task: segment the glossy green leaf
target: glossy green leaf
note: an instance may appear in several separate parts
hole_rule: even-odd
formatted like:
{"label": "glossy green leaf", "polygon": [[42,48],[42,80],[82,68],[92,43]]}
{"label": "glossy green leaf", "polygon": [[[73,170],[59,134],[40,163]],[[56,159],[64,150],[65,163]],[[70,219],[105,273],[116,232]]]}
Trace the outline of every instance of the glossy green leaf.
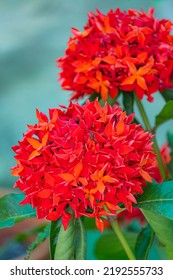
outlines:
{"label": "glossy green leaf", "polygon": [[167,136],[168,142],[171,149],[173,150],[173,131],[169,132],[168,131]]}
{"label": "glossy green leaf", "polygon": [[172,89],[168,89],[163,91],[162,93],[161,91],[161,94],[165,100],[166,102],[172,100],[173,100],[173,87]]}
{"label": "glossy green leaf", "polygon": [[169,101],[165,104],[165,105],[161,111],[156,117],[156,121],[155,126],[157,127],[164,123],[165,122],[171,119],[173,119],[173,100]]}
{"label": "glossy green leaf", "polygon": [[133,106],[134,104],[134,97],[133,92],[125,92],[121,93],[123,94],[123,104],[124,108],[128,115],[134,112]]}
{"label": "glossy green leaf", "polygon": [[81,218],[78,218],[75,222],[75,230],[74,241],[75,255],[75,259],[78,260],[85,260],[86,258],[86,233],[84,224],[84,220],[81,216]]}
{"label": "glossy green leaf", "polygon": [[65,231],[63,225],[61,225],[59,232],[55,250],[54,259],[57,260],[73,260],[75,259],[74,250],[74,239],[75,227],[74,219],[73,215],[66,230]]}
{"label": "glossy green leaf", "polygon": [[145,217],[155,233],[159,240],[161,245],[166,253],[169,259],[173,260],[173,221],[170,219],[156,214],[151,211],[142,209],[142,211]]}
{"label": "glossy green leaf", "polygon": [[146,227],[141,230],[137,238],[135,246],[135,253],[136,259],[141,260],[146,260],[148,256],[150,250],[154,239],[154,233],[150,225],[147,225]]}
{"label": "glossy green leaf", "polygon": [[[119,240],[115,234],[116,233],[106,233],[101,236],[96,243],[95,252],[97,259],[102,260],[127,260],[129,259],[124,250]],[[131,233],[126,233],[124,235],[129,245],[133,252],[134,252],[136,237],[137,236]]]}
{"label": "glossy green leaf", "polygon": [[19,203],[25,198],[23,194],[8,194],[0,198],[0,228],[12,227],[15,223],[19,222],[27,218],[31,218],[36,217],[36,214],[35,209],[31,209],[33,208],[29,205],[20,205]]}
{"label": "glossy green leaf", "polygon": [[50,243],[49,248],[50,246],[49,250],[50,248],[50,256],[53,261],[54,257],[54,256],[57,243],[58,235],[60,230],[61,224],[61,219],[56,220],[58,221],[53,221],[51,222],[50,231]]}
{"label": "glossy green leaf", "polygon": [[148,210],[158,215],[169,218],[169,219],[173,220],[173,181],[167,181],[160,184],[151,184],[147,187],[145,189],[143,194],[137,198],[137,200],[138,204],[134,206],[136,206],[143,210]]}
{"label": "glossy green leaf", "polygon": [[30,254],[43,242],[49,237],[50,229],[50,223],[49,225],[45,225],[42,229],[43,230],[39,232],[36,238],[28,247],[25,258],[27,261],[30,257]]}

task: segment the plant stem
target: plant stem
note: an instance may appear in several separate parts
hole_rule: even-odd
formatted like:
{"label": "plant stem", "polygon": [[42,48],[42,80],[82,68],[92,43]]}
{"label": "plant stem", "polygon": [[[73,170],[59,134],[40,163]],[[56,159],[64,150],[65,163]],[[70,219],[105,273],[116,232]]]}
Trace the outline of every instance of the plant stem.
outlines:
{"label": "plant stem", "polygon": [[111,224],[112,228],[116,234],[124,249],[127,255],[130,260],[134,260],[136,259],[132,251],[127,242],[127,241],[124,236],[118,224],[117,220],[111,221],[111,219],[109,219],[109,220]]}
{"label": "plant stem", "polygon": [[146,129],[149,131],[153,130],[152,129],[152,128],[149,121],[148,117],[145,111],[144,107],[142,103],[139,99],[136,94],[134,94],[134,98],[136,102],[137,106],[139,110],[143,121]]}
{"label": "plant stem", "polygon": [[[159,147],[155,136],[153,139],[153,147],[157,157],[158,166],[161,174],[162,179],[164,180],[166,178],[166,174],[164,166],[160,152]],[[152,129],[147,115],[145,111],[144,107],[142,103],[139,99],[135,93],[134,96],[137,106],[139,110],[145,126],[146,130],[150,131],[150,133]]]}

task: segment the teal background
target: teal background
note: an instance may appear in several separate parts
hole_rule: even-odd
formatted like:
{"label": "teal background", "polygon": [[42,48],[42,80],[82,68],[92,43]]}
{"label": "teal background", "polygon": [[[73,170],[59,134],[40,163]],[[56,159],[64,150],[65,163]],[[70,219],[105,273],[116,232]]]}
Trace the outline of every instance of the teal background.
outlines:
{"label": "teal background", "polygon": [[[119,7],[123,9],[133,8],[138,9],[142,8],[146,10],[150,7],[156,7],[155,15],[160,18],[166,18],[173,19],[173,1],[169,0],[147,0],[143,1],[133,0],[126,1],[114,0],[77,0],[73,1],[69,0],[56,0],[52,1],[44,0],[0,0],[0,187],[11,188],[16,180],[10,174],[10,169],[15,163],[11,146],[16,145],[18,140],[22,139],[22,133],[26,131],[26,124],[31,124],[36,121],[35,112],[36,108],[47,113],[49,107],[55,107],[59,104],[68,104],[70,92],[63,91],[57,81],[57,71],[55,59],[63,55],[70,33],[71,27],[75,27],[81,30],[87,19],[87,14],[90,10],[94,11],[97,7],[103,12]],[[152,123],[154,122],[154,115],[158,113],[164,104],[162,99],[157,92],[153,103],[145,102],[146,108]],[[171,120],[167,125],[160,127],[158,131],[158,139],[160,144],[164,143],[166,138],[165,135],[166,131],[173,129],[173,123]]]}

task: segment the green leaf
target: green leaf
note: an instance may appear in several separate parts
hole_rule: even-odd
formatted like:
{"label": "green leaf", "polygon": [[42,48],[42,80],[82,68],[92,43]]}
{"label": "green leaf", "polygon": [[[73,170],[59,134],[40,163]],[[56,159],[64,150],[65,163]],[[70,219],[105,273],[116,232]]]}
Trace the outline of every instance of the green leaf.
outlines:
{"label": "green leaf", "polygon": [[19,222],[27,218],[31,218],[36,217],[35,209],[31,209],[33,208],[29,205],[19,205],[20,202],[25,198],[23,194],[8,194],[0,198],[0,228],[12,227],[15,223]]}
{"label": "green leaf", "polygon": [[113,98],[109,95],[108,94],[107,102],[109,105],[114,106],[116,103],[117,97],[119,96],[117,96],[114,98]]}
{"label": "green leaf", "polygon": [[173,259],[173,181],[168,181],[161,184],[151,184],[147,187],[142,195],[138,198],[138,202],[137,206],[141,209],[145,217],[155,233],[161,243],[164,247],[164,249],[169,257]]}
{"label": "green leaf", "polygon": [[150,225],[147,225],[146,227],[141,230],[137,238],[135,246],[135,253],[136,259],[141,260],[146,260],[147,258],[151,247],[154,239],[154,233]]}
{"label": "green leaf", "polygon": [[86,230],[96,230],[96,227],[95,220],[88,217],[85,217],[85,226]]}
{"label": "green leaf", "polygon": [[35,249],[43,242],[49,237],[50,227],[50,225],[45,225],[42,229],[42,231],[38,233],[38,234],[35,240],[29,245],[26,253],[25,260],[28,260],[30,257],[30,255],[34,249]]}
{"label": "green leaf", "polygon": [[75,230],[74,241],[75,255],[75,259],[78,260],[85,260],[86,258],[86,235],[84,223],[83,218],[78,218],[75,222]]}
{"label": "green leaf", "polygon": [[167,166],[167,167],[169,171],[169,176],[172,180],[173,178],[173,149],[170,154],[171,158],[171,160]]}
{"label": "green leaf", "polygon": [[[113,233],[106,233],[99,238],[96,244],[95,251],[95,252],[97,259],[102,260],[127,260],[129,259],[124,250],[119,240],[115,234]],[[134,252],[136,237],[134,234],[130,233],[125,233],[124,235],[129,245],[133,252]]]}
{"label": "green leaf", "polygon": [[73,215],[66,230],[65,231],[63,226],[62,224],[59,232],[56,246],[55,250],[54,259],[57,260],[73,260],[75,259],[74,252],[74,235],[75,229],[74,224],[75,226],[74,220],[74,219]]}
{"label": "green leaf", "polygon": [[60,231],[61,223],[61,219],[56,220],[58,221],[53,221],[51,222],[50,231],[50,256],[53,261],[54,257],[54,256],[57,243],[59,231]]}
{"label": "green leaf", "polygon": [[169,259],[173,260],[173,221],[168,218],[166,218],[162,216],[156,214],[151,211],[142,209],[142,211],[145,217],[155,233],[159,240],[161,245],[169,258]]}
{"label": "green leaf", "polygon": [[89,98],[90,102],[94,101],[97,97],[99,101],[100,98],[101,100],[101,94],[99,93],[95,93],[91,94],[91,96]]}
{"label": "green leaf", "polygon": [[173,88],[165,90],[162,92],[161,93],[161,94],[165,100],[166,102],[172,100],[173,100]]}
{"label": "green leaf", "polygon": [[168,132],[167,134],[167,138],[170,149],[170,156],[171,160],[170,161],[167,165],[167,167],[169,171],[169,178],[172,179],[173,179],[173,132]]}
{"label": "green leaf", "polygon": [[133,108],[134,102],[134,97],[133,92],[124,92],[122,93],[123,95],[123,104],[124,108],[128,115],[129,115],[134,112]]}
{"label": "green leaf", "polygon": [[156,127],[157,127],[164,123],[165,122],[171,119],[173,119],[173,100],[169,101],[165,104],[165,105],[161,111],[156,117],[156,125],[155,123]]}
{"label": "green leaf", "polygon": [[139,202],[135,206],[140,208],[143,210],[148,210],[158,215],[169,218],[169,219],[173,220],[173,181],[167,181],[161,184],[151,184],[147,187],[145,189],[143,194],[137,198],[137,202]]}
{"label": "green leaf", "polygon": [[171,149],[173,150],[173,132],[168,132],[167,135],[168,142]]}
{"label": "green leaf", "polygon": [[64,230],[62,223],[61,225],[61,220],[56,221],[51,223],[50,238],[50,254],[52,259],[66,260],[73,259],[82,260],[86,259],[86,235],[84,223],[83,218],[78,218],[75,221],[73,215],[68,226],[66,230]]}

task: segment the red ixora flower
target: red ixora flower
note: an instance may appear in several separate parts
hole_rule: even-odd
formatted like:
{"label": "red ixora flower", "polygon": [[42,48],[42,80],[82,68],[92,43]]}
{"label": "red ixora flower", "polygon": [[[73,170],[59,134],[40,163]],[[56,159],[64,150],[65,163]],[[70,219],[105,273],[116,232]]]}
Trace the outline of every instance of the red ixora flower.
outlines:
{"label": "red ixora flower", "polygon": [[122,111],[120,107],[107,105],[102,108],[97,100],[90,102],[87,100],[86,104],[82,106],[78,104],[70,103],[69,107],[60,106],[62,109],[49,109],[50,119],[45,115],[37,110],[38,123],[32,126],[28,124],[28,130],[24,135],[23,141],[19,141],[19,145],[13,147],[17,164],[13,169],[12,174],[16,176],[20,176],[15,185],[26,194],[26,198],[21,204],[31,203],[32,207],[36,207],[38,219],[46,217],[49,220],[56,220],[61,217],[65,229],[71,217],[68,209],[71,208],[76,219],[82,215],[95,218],[97,227],[102,231],[103,225],[102,216],[111,215],[115,215],[121,206],[126,208],[128,211],[132,211],[132,203],[136,203],[136,195],[142,193],[147,181],[151,182],[151,177],[153,173],[155,158],[152,148],[152,136],[149,132],[145,132],[140,125],[132,124],[133,114],[127,117],[126,112]]}
{"label": "red ixora flower", "polygon": [[158,90],[162,91],[172,87],[173,71],[173,35],[171,35],[172,21],[164,19],[160,20],[153,17],[154,9],[149,9],[148,13],[143,11],[129,10],[125,12],[118,9],[110,10],[106,15],[97,10],[97,15],[92,12],[88,13],[88,21],[82,32],[72,27],[72,32],[73,36],[69,40],[65,55],[57,60],[59,66],[62,70],[60,74],[60,80],[63,89],[74,91],[71,99],[78,99],[86,95],[90,95],[96,92],[100,94],[105,102],[109,94],[113,98],[117,96],[119,90],[126,91],[134,91],[141,100],[145,94],[150,102],[153,100],[152,94]]}

